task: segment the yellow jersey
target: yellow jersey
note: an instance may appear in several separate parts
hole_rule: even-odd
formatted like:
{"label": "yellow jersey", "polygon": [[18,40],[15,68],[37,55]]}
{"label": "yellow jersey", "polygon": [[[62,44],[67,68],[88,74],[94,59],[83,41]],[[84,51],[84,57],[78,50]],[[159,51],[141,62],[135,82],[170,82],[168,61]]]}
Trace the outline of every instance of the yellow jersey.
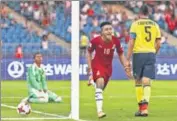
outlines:
{"label": "yellow jersey", "polygon": [[132,23],[131,27],[130,28],[130,37],[134,39],[135,42],[134,43],[133,53],[151,53],[149,52],[155,53],[156,51],[155,46],[155,42],[157,38],[161,38],[160,28],[159,27],[157,23],[147,18],[142,18],[144,19],[140,19]]}

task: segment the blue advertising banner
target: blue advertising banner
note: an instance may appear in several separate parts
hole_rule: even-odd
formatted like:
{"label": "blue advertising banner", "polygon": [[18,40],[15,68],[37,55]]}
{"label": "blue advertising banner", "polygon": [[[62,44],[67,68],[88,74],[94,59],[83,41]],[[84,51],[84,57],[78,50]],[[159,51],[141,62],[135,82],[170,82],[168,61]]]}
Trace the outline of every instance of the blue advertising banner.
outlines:
{"label": "blue advertising banner", "polygon": [[[49,58],[48,59],[44,59],[43,63],[43,67],[49,80],[70,80],[71,78],[71,59],[69,58],[61,58],[57,59]],[[5,59],[7,60],[2,60],[1,73],[2,77],[0,77],[4,80],[25,80],[26,78],[26,71],[29,66],[33,63],[33,60],[31,59],[18,60],[12,59]],[[177,58],[165,59],[167,58],[158,58],[156,64],[156,79],[163,80],[177,80]],[[127,79],[126,75],[122,66],[116,57],[113,60],[113,71],[111,79],[116,80],[123,80]],[[85,58],[81,58],[80,61],[80,73],[79,71],[80,76],[80,80],[85,80],[88,78],[87,75],[87,66]]]}
{"label": "blue advertising banner", "polygon": [[[51,59],[48,58],[43,60],[43,64],[42,66],[44,69],[46,73],[48,79],[51,80],[70,80],[71,74],[71,59],[67,58],[61,58],[56,60],[55,58],[51,58]],[[14,59],[5,59],[7,60],[2,60],[1,73],[2,77],[0,77],[4,80],[25,80],[26,78],[26,73],[27,69],[33,62],[33,60],[31,59],[16,60]]]}
{"label": "blue advertising banner", "polygon": [[163,58],[157,58],[156,67],[156,78],[160,80],[177,80],[177,58],[169,58],[171,59]]}

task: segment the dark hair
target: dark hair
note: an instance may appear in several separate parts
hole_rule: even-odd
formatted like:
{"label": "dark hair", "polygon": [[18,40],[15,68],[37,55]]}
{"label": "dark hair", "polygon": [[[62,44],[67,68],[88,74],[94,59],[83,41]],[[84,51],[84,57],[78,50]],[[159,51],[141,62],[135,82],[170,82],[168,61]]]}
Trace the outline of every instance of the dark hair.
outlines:
{"label": "dark hair", "polygon": [[35,59],[36,56],[42,53],[38,52],[37,52],[33,55],[33,59]]}
{"label": "dark hair", "polygon": [[144,15],[148,15],[149,12],[148,7],[147,5],[143,5],[140,10],[142,11],[140,12]]}
{"label": "dark hair", "polygon": [[45,39],[46,37],[46,40],[48,36],[46,35],[44,35],[43,34],[42,39]]}
{"label": "dark hair", "polygon": [[111,23],[107,21],[106,22],[102,22],[100,25],[100,29],[101,28],[106,25],[111,25]]}

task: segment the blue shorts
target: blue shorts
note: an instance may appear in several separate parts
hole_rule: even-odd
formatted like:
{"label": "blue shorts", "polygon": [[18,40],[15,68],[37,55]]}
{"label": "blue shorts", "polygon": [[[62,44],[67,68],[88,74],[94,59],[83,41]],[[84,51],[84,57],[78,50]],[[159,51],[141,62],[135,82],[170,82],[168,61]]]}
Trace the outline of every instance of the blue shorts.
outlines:
{"label": "blue shorts", "polygon": [[132,61],[133,65],[132,63],[133,67],[133,75],[136,80],[141,80],[142,77],[146,77],[151,79],[155,79],[155,66],[156,58],[154,53],[134,53],[133,56],[133,63]]}

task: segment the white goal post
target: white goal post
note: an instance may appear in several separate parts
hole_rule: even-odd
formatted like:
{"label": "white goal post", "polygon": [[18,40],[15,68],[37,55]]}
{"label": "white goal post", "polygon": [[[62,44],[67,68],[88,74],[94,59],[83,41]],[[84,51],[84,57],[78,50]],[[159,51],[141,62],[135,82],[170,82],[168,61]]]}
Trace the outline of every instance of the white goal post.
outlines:
{"label": "white goal post", "polygon": [[72,9],[71,10],[71,14],[72,18],[71,23],[72,36],[71,43],[71,63],[72,67],[71,80],[71,111],[70,118],[74,119],[75,120],[79,120],[79,36],[80,26],[79,15],[80,11],[79,6],[80,6],[79,1],[72,1],[72,6],[71,4]]}

